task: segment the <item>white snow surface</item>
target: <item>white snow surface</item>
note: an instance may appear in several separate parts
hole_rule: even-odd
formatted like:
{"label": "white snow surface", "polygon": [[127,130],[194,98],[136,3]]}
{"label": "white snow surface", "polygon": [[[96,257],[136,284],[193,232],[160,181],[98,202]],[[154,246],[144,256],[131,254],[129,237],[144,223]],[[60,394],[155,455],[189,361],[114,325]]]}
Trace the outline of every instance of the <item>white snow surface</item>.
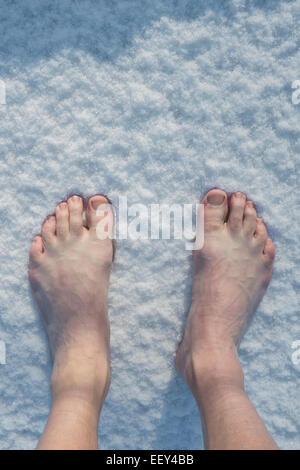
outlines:
{"label": "white snow surface", "polygon": [[[242,190],[257,203],[259,213],[264,217],[277,248],[274,277],[240,348],[248,394],[281,449],[300,448],[299,421],[299,366],[292,361],[292,342],[300,340],[299,319],[299,198],[300,106],[292,103],[292,82],[300,79],[300,1],[266,0],[98,0],[26,0],[0,0],[0,78],[6,85],[6,105],[0,104],[0,222],[0,261],[1,269],[0,340],[6,343],[6,365],[0,365],[0,449],[29,449],[35,446],[44,427],[50,406],[49,380],[51,365],[45,333],[31,296],[27,278],[28,249],[33,235],[39,233],[42,221],[67,194],[80,190],[85,196],[101,191],[117,203],[119,195],[127,195],[129,203],[195,203],[208,188],[218,186],[228,191]],[[192,395],[174,368],[174,355],[182,333],[190,302],[192,281],[191,258],[182,241],[127,241],[120,241],[111,280],[109,301],[112,353],[112,383],[100,420],[99,442],[101,449],[195,449],[203,447],[200,418]]]}

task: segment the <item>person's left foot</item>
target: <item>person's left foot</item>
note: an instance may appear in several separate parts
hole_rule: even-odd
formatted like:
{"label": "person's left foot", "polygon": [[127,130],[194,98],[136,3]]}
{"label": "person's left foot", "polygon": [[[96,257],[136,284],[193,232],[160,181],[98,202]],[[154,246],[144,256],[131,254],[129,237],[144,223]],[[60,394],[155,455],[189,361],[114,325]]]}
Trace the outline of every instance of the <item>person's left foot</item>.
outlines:
{"label": "person's left foot", "polygon": [[86,213],[87,227],[83,226],[83,199],[76,195],[57,205],[55,216],[48,217],[42,227],[41,236],[35,236],[30,249],[29,278],[33,293],[38,305],[47,330],[54,362],[52,378],[52,389],[54,396],[73,394],[85,397],[97,402],[103,401],[108,389],[110,380],[109,361],[109,322],[107,314],[107,297],[109,278],[113,255],[113,245],[110,238],[99,239],[96,232],[97,223],[104,218],[97,216],[96,209],[101,204],[109,204],[104,196],[98,195],[89,199]]}

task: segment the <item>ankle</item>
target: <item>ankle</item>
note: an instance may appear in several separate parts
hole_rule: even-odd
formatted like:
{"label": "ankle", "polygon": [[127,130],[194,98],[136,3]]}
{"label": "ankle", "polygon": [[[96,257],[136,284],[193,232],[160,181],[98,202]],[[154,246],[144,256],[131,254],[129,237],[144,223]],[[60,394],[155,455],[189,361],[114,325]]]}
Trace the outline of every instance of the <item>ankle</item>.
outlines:
{"label": "ankle", "polygon": [[53,400],[77,399],[90,404],[92,406],[100,409],[108,392],[110,384],[110,368],[108,358],[100,355],[95,355],[92,359],[89,357],[82,357],[70,354],[61,358],[57,355],[54,362],[51,380],[51,389]]}
{"label": "ankle", "polygon": [[199,350],[186,352],[183,365],[182,363],[180,369],[181,374],[186,381],[193,394],[201,394],[213,387],[219,386],[222,387],[232,386],[243,389],[244,385],[244,378],[242,368],[239,361],[235,345],[229,346],[227,345],[221,348],[210,345],[203,345]]}

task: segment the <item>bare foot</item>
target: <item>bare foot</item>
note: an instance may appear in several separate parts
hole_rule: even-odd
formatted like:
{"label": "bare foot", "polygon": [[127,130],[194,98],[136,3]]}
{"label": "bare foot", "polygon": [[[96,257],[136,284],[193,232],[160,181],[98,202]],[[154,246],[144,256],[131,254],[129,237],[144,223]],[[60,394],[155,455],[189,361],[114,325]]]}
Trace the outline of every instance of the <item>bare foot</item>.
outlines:
{"label": "bare foot", "polygon": [[194,251],[194,273],[192,302],[183,339],[177,351],[176,362],[177,368],[192,390],[197,380],[201,381],[205,375],[213,373],[214,377],[219,376],[242,383],[243,377],[237,356],[237,349],[247,326],[265,292],[271,278],[275,249],[272,241],[268,236],[264,222],[258,217],[253,203],[247,200],[245,195],[239,192],[232,195],[228,205],[227,194],[220,190],[216,189],[208,192],[202,201],[205,205],[205,237],[203,250]]}
{"label": "bare foot", "polygon": [[101,218],[96,216],[96,208],[101,204],[108,202],[104,196],[97,195],[89,199],[87,209],[87,229],[83,224],[83,202],[81,197],[73,196],[57,206],[55,216],[48,217],[42,226],[42,235],[35,237],[30,249],[29,277],[33,293],[38,305],[47,330],[54,363],[51,384],[54,398],[68,394],[90,400],[98,406],[103,401],[108,389],[110,380],[109,363],[109,322],[107,314],[107,297],[109,278],[113,254],[113,247],[110,239],[99,240],[96,234],[96,226]]}

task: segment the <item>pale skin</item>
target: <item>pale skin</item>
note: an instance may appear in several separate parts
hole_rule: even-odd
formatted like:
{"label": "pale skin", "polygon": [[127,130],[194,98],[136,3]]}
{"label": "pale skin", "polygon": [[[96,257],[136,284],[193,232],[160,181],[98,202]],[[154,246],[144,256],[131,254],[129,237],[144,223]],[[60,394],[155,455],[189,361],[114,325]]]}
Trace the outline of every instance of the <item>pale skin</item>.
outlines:
{"label": "pale skin", "polygon": [[[201,414],[206,449],[277,449],[276,445],[246,394],[243,383],[243,374],[237,352],[242,336],[264,293],[271,278],[275,249],[263,221],[258,217],[254,206],[243,193],[234,193],[229,200],[227,195],[223,190],[214,189],[207,193],[202,201],[205,205],[205,240],[203,249],[194,252],[194,271],[193,294],[184,336],[176,355],[177,370],[187,383],[195,398]],[[53,359],[53,369],[51,381],[52,405],[47,423],[37,449],[97,449],[99,416],[110,384],[109,322],[107,312],[107,297],[109,278],[113,255],[113,247],[110,239],[100,240],[95,230],[101,217],[96,214],[96,206],[108,202],[104,196],[96,195],[88,201],[86,217],[87,223],[83,225],[83,202],[80,196],[74,196],[57,206],[56,213],[43,223],[41,235],[34,238],[30,250],[29,277],[32,289],[47,330]]]}

